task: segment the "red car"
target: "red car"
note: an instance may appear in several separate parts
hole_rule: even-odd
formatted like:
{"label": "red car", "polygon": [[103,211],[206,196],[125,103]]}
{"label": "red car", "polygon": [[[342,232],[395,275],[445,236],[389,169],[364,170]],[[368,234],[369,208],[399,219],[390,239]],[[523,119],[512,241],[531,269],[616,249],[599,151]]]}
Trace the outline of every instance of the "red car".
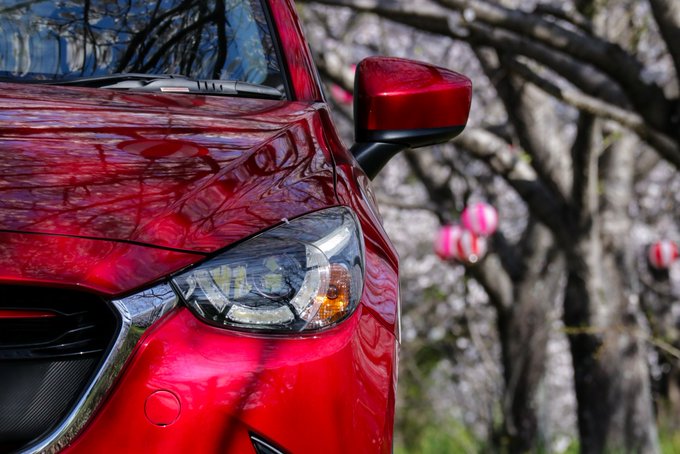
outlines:
{"label": "red car", "polygon": [[357,67],[355,94],[356,142],[349,151],[339,140],[291,0],[0,0],[0,373],[0,451],[88,453],[125,452],[350,453],[391,452],[399,335],[398,257],[383,230],[368,182],[398,150],[444,142],[459,133],[466,123],[471,99],[471,82],[460,74],[412,61],[376,57],[365,60]]}

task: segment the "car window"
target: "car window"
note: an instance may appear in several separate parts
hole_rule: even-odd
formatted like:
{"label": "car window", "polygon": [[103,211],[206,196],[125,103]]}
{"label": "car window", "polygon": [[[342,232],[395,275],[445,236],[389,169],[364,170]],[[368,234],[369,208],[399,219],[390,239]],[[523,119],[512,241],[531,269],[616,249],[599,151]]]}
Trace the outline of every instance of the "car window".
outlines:
{"label": "car window", "polygon": [[195,79],[234,80],[283,88],[281,71],[272,37],[262,4],[256,0],[0,0],[0,78],[20,81],[57,81],[119,73],[180,74]]}

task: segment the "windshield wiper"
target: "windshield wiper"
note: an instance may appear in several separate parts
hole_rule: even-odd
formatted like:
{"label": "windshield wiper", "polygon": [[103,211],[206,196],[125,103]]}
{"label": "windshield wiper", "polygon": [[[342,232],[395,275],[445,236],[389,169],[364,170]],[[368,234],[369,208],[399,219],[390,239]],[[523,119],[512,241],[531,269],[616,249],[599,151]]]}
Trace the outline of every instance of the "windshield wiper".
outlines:
{"label": "windshield wiper", "polygon": [[25,78],[18,78],[14,76],[0,76],[0,81],[4,82],[26,84],[53,85],[58,85],[92,87],[99,87],[113,83],[128,80],[147,80],[179,78],[187,78],[181,75],[161,74],[127,73],[115,73],[108,75],[81,77],[66,79],[55,79]]}
{"label": "windshield wiper", "polygon": [[111,75],[90,77],[61,81],[52,81],[45,83],[51,85],[69,85],[148,92],[201,94],[208,95],[245,96],[272,99],[284,99],[284,93],[278,89],[273,87],[239,81],[217,80],[196,80],[180,75],[164,74],[160,75],[133,73],[120,73]]}
{"label": "windshield wiper", "polygon": [[114,83],[128,81],[149,81],[165,79],[187,79],[185,76],[172,74],[158,74],[136,73],[116,73],[112,74],[98,76],[80,77],[72,79],[56,80],[43,81],[33,80],[30,82],[47,85],[63,85],[72,86],[95,87],[102,87]]}

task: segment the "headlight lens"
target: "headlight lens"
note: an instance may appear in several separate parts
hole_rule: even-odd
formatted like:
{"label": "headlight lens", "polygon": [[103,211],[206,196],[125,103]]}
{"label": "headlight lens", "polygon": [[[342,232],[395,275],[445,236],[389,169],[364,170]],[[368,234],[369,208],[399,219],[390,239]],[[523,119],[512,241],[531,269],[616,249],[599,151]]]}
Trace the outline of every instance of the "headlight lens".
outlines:
{"label": "headlight lens", "polygon": [[358,303],[363,288],[364,268],[364,245],[358,221],[350,208],[337,207],[303,216],[259,235],[176,277],[171,280],[187,304],[199,316],[214,324],[243,328],[283,332],[320,329],[340,321],[351,313]]}

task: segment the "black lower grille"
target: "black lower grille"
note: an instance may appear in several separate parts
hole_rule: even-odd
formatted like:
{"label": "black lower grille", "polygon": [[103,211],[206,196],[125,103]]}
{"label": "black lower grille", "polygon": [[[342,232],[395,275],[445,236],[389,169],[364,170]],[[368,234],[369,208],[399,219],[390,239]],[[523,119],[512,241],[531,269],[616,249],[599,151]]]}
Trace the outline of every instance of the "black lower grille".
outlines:
{"label": "black lower grille", "polygon": [[11,452],[22,448],[46,435],[67,416],[92,378],[113,340],[119,325],[118,318],[103,300],[93,295],[57,289],[47,289],[16,286],[2,286],[0,290],[0,452]]}

